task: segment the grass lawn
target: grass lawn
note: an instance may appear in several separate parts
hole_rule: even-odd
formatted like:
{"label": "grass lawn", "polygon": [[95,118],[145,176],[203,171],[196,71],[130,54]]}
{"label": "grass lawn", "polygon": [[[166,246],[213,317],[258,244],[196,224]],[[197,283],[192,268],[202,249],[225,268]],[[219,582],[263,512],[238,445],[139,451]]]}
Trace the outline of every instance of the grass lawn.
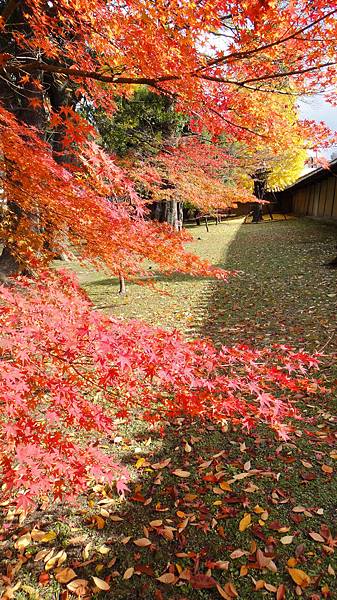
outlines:
{"label": "grass lawn", "polygon": [[[289,600],[300,597],[312,600],[337,597],[337,571],[336,400],[331,393],[314,403],[301,401],[302,414],[306,417],[288,443],[281,443],[263,426],[248,436],[235,426],[224,428],[183,419],[151,428],[142,422],[120,423],[116,440],[106,440],[106,451],[113,450],[130,468],[133,476],[127,501],[118,500],[108,488],[97,486],[89,492],[80,509],[42,506],[24,520],[12,508],[4,507],[4,526],[0,533],[0,573],[5,574],[12,591],[4,598],[66,600],[76,596],[124,600],[210,600],[218,598],[265,599]],[[336,226],[305,219],[244,225],[241,218],[215,226],[190,228],[194,238],[191,250],[219,265],[238,272],[227,283],[184,276],[163,277],[154,273],[158,291],[145,286],[129,285],[127,297],[118,296],[118,281],[73,264],[83,286],[100,309],[125,318],[141,318],[155,325],[178,328],[191,338],[200,335],[209,337],[217,344],[247,343],[262,346],[277,342],[311,351],[323,349],[321,379],[329,389],[337,379],[336,357],[337,343],[336,326],[337,272],[326,268],[323,263],[335,256]],[[49,534],[46,538],[24,542],[34,525]]]}

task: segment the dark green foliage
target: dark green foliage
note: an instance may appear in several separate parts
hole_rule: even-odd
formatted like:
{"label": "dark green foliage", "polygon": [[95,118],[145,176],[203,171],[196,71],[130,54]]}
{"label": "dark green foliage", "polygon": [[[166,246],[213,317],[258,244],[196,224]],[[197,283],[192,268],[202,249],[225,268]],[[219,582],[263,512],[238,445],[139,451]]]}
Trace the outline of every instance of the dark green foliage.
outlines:
{"label": "dark green foliage", "polygon": [[92,112],[91,116],[100,134],[104,148],[122,157],[131,152],[141,156],[157,154],[161,149],[164,142],[171,137],[179,137],[187,125],[187,118],[175,111],[173,100],[167,96],[156,94],[144,86],[136,90],[131,100],[120,96],[116,100],[117,109],[113,117],[108,116],[103,110],[99,109]]}

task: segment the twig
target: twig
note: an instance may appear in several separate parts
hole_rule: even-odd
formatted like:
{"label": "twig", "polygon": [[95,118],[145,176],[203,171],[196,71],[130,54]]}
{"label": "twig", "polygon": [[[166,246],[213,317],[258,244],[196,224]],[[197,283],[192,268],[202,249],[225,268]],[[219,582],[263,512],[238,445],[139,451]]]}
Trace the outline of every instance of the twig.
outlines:
{"label": "twig", "polygon": [[337,330],[337,329],[335,329],[330,336],[327,341],[317,352],[320,353],[326,348],[333,339],[336,334]]}

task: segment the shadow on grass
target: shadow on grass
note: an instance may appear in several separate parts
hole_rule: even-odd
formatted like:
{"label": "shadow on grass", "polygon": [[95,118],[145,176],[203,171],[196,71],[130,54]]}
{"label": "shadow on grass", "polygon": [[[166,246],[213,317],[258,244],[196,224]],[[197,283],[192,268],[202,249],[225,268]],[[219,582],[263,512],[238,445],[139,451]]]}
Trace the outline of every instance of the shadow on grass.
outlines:
{"label": "shadow on grass", "polygon": [[[228,249],[221,265],[226,269],[239,271],[238,275],[229,279],[226,285],[213,280],[199,306],[199,311],[205,315],[199,330],[200,335],[209,337],[216,343],[230,344],[240,342],[261,345],[273,342],[294,344],[310,351],[322,347],[335,327],[336,293],[336,272],[327,269],[324,264],[334,253],[337,236],[337,226],[307,219],[273,222],[267,222],[262,225],[243,225]],[[328,348],[337,348],[333,339]]]}

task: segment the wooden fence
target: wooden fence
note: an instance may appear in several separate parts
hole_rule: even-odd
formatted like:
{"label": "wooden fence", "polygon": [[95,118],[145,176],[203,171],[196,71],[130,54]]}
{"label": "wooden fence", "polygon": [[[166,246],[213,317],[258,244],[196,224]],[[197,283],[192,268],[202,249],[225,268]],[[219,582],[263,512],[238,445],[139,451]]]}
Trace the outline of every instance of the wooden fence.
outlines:
{"label": "wooden fence", "polygon": [[337,219],[337,176],[330,175],[318,181],[312,183],[308,182],[292,192],[292,211],[296,214],[301,215],[332,218]]}

